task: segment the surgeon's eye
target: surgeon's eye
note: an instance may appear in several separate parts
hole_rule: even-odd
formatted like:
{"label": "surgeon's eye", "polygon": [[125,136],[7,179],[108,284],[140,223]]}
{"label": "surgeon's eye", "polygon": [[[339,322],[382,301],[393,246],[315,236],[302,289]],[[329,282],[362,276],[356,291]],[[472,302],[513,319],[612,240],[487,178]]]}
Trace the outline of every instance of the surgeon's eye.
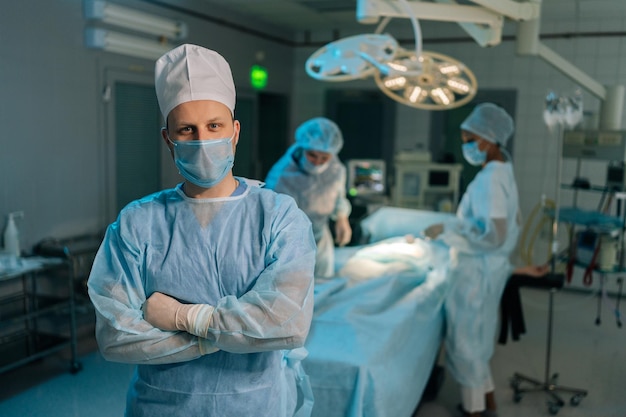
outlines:
{"label": "surgeon's eye", "polygon": [[179,129],[178,129],[177,133],[180,135],[188,135],[193,133],[193,128],[188,126],[186,126]]}

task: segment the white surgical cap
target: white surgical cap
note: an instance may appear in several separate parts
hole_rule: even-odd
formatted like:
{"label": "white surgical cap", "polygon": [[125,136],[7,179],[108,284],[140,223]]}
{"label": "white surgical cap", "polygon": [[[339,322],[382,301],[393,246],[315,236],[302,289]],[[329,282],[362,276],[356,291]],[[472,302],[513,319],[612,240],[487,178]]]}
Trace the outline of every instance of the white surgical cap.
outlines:
{"label": "white surgical cap", "polygon": [[337,155],[343,146],[343,138],[340,130],[336,123],[324,117],[317,117],[309,120],[300,125],[296,130],[295,136],[296,144],[300,145],[303,149],[325,152]]}
{"label": "white surgical cap", "polygon": [[155,85],[158,102],[164,118],[166,118],[172,109],[182,103],[198,100],[211,100],[219,102],[228,107],[234,116],[236,96],[235,88],[230,66],[222,56],[216,52],[196,45],[188,44],[183,44],[160,57],[156,62],[155,69]]}
{"label": "white surgical cap", "polygon": [[507,142],[514,130],[514,122],[510,115],[502,108],[492,103],[483,103],[476,106],[470,115],[465,119],[461,125],[461,129],[475,134],[488,141],[505,147]]}

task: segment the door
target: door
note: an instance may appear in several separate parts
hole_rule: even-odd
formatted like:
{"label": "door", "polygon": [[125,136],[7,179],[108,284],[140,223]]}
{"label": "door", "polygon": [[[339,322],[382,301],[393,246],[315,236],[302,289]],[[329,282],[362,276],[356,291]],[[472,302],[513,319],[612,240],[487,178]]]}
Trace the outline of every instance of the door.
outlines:
{"label": "door", "polygon": [[258,162],[256,157],[257,153],[256,144],[256,97],[238,94],[235,110],[235,119],[239,121],[241,128],[239,137],[239,141],[237,145],[234,165],[233,170],[234,175],[257,180]]}
{"label": "door", "polygon": [[[105,171],[107,218],[109,222],[115,219],[120,210],[131,201],[162,189],[164,175],[177,176],[171,157],[160,136],[160,129],[163,124],[156,96],[152,74],[108,67],[105,71],[105,84],[103,88],[105,143]],[[164,173],[162,167],[167,159],[175,173]]]}
{"label": "door", "polygon": [[[385,161],[386,175],[385,174],[384,194],[389,195],[390,178],[393,171],[393,161],[395,130],[395,102],[378,90],[362,90],[343,89],[339,90],[326,90],[325,116],[336,123],[342,132],[344,143],[343,147],[339,154],[339,158],[346,165],[350,159],[381,159]],[[348,194],[352,207],[350,219],[353,229],[353,243],[359,241],[361,232],[358,224],[359,220],[368,214],[369,210],[366,202],[359,198],[353,198]],[[334,226],[330,229],[334,234]]]}
{"label": "door", "polygon": [[115,85],[116,92],[115,107],[115,121],[116,195],[117,211],[121,210],[125,205],[134,200],[160,190],[160,144],[156,139],[159,126],[159,110],[153,86],[117,81]]}
{"label": "door", "polygon": [[[338,156],[345,163],[351,159],[381,159],[385,161],[387,173],[386,178],[390,178],[393,167],[393,160],[395,129],[395,102],[391,100],[381,92],[376,90],[328,90],[326,94],[326,116],[337,124],[341,130],[344,140],[344,145]],[[388,190],[388,184],[385,185]]]}
{"label": "door", "polygon": [[257,128],[259,140],[258,152],[259,158],[259,168],[260,180],[265,180],[267,174],[271,168],[282,156],[293,141],[289,131],[289,102],[287,96],[281,94],[267,93],[259,93],[258,98],[259,103]]}

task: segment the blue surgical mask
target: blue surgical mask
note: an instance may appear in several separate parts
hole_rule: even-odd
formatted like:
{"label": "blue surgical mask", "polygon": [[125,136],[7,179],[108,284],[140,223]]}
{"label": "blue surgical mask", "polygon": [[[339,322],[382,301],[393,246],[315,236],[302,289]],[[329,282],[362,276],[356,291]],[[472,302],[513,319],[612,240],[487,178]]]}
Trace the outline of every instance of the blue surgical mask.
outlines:
{"label": "blue surgical mask", "polygon": [[477,166],[483,165],[485,163],[487,155],[485,151],[481,151],[478,146],[478,142],[474,141],[462,144],[462,148],[463,156],[470,165]]}
{"label": "blue surgical mask", "polygon": [[175,163],[181,175],[190,182],[200,187],[206,188],[210,188],[222,181],[230,171],[234,164],[234,157],[232,145],[234,135],[230,138],[203,140],[175,141],[170,141],[174,146],[174,155]]}
{"label": "blue surgical mask", "polygon": [[326,170],[330,166],[329,162],[323,163],[325,164],[316,165],[310,162],[306,156],[305,152],[303,152],[300,161],[300,166],[302,170],[309,174],[320,174]]}

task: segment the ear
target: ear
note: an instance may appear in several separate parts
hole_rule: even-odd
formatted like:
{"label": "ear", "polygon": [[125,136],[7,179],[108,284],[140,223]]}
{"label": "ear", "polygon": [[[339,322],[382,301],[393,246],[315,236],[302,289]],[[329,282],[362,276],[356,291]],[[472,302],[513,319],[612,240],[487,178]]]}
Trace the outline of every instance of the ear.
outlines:
{"label": "ear", "polygon": [[174,157],[173,145],[171,142],[168,137],[167,129],[164,127],[162,127],[161,130],[161,134],[162,138],[169,150],[172,157],[173,159]]}
{"label": "ear", "polygon": [[478,149],[482,151],[489,151],[491,147],[493,144],[490,142],[482,138],[478,138],[477,141]]}
{"label": "ear", "polygon": [[239,140],[240,128],[240,123],[237,119],[233,121],[234,129],[233,144],[235,148],[237,145]]}

